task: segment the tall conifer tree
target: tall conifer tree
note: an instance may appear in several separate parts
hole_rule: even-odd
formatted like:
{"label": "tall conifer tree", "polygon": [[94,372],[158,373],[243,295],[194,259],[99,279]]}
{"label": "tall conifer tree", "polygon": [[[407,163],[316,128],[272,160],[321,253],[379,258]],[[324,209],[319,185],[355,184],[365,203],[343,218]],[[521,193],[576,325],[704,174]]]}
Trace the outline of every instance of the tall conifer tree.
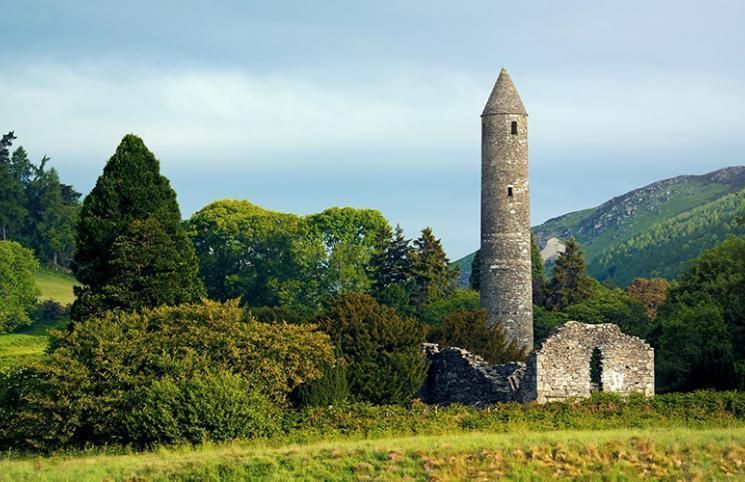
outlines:
{"label": "tall conifer tree", "polygon": [[405,238],[402,228],[398,224],[393,234],[388,233],[388,238],[383,244],[383,249],[373,257],[371,264],[374,269],[373,279],[374,277],[373,289],[376,294],[382,293],[387,287],[397,284],[402,285],[411,278],[411,253],[412,249],[410,240]]}
{"label": "tall conifer tree", "polygon": [[589,298],[592,293],[592,280],[586,273],[586,269],[581,247],[573,236],[566,242],[564,252],[559,255],[554,268],[552,278],[548,286],[548,291],[546,303],[548,308],[555,310],[560,310],[567,306],[579,303]]}
{"label": "tall conifer tree", "polygon": [[[183,229],[175,192],[166,178],[160,174],[159,162],[139,137],[130,134],[125,137],[105,167],[94,188],[84,202],[77,228],[77,242],[73,266],[76,277],[84,286],[76,289],[77,299],[73,307],[73,319],[80,319],[114,308],[129,310],[164,304],[170,305],[193,301],[201,295],[201,285],[197,278],[198,262],[191,242]],[[138,273],[135,280],[131,273]]]}
{"label": "tall conifer tree", "polygon": [[25,215],[23,186],[17,177],[14,172],[9,150],[15,137],[14,132],[10,132],[0,138],[0,239],[5,240],[16,235],[22,226]]}
{"label": "tall conifer tree", "polygon": [[420,237],[414,241],[414,250],[412,254],[413,300],[420,311],[430,302],[444,297],[451,293],[455,288],[458,275],[458,270],[451,267],[440,240],[436,238],[431,229],[428,227],[423,229]]}

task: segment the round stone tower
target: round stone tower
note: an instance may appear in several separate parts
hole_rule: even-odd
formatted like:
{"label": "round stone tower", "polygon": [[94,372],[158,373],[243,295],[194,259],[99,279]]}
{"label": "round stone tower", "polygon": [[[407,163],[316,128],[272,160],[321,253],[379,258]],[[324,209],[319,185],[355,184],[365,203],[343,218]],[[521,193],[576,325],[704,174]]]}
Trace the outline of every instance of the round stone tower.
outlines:
{"label": "round stone tower", "polygon": [[533,324],[528,162],[528,136],[527,113],[507,71],[502,69],[482,114],[482,151],[480,289],[481,306],[487,310],[490,326],[499,325],[503,328],[508,339],[529,350],[533,348]]}

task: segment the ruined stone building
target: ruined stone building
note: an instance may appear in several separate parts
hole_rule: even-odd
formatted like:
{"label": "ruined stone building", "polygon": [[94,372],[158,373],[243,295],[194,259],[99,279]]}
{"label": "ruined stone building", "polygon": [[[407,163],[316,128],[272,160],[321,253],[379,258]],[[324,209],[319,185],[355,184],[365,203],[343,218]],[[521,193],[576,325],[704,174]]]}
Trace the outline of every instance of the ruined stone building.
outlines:
{"label": "ruined stone building", "polygon": [[418,394],[425,402],[438,404],[459,403],[481,405],[512,401],[548,401],[590,396],[593,391],[607,391],[624,394],[639,393],[650,396],[654,394],[654,353],[650,345],[638,338],[623,334],[615,324],[587,324],[571,321],[560,327],[534,351],[533,344],[532,281],[529,199],[527,112],[507,71],[502,69],[481,116],[482,140],[480,291],[481,306],[487,311],[489,324],[503,329],[508,340],[515,342],[529,352],[527,362],[490,365],[477,356],[455,347],[441,348],[430,343],[424,347],[430,365],[427,380]]}

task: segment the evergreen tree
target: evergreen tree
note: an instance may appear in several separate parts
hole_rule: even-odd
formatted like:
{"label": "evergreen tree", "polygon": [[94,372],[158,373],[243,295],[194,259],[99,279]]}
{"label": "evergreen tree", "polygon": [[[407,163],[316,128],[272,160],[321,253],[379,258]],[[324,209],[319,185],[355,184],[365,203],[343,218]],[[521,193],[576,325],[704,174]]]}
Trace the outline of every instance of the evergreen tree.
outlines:
{"label": "evergreen tree", "polygon": [[[80,319],[113,308],[131,309],[136,306],[126,301],[137,299],[141,294],[145,300],[136,307],[183,303],[196,300],[201,294],[201,285],[196,276],[198,265],[193,246],[183,229],[175,192],[166,178],[160,174],[159,162],[138,136],[126,135],[103,171],[90,195],[85,198],[77,227],[77,240],[73,266],[74,273],[83,286],[75,289],[78,298],[73,306],[73,319]],[[128,272],[139,273],[139,279],[125,279]]]}
{"label": "evergreen tree", "polygon": [[24,198],[23,186],[20,180],[15,174],[11,160],[9,149],[16,138],[13,132],[9,132],[0,139],[0,239],[5,240],[12,236],[17,237],[25,217]]}
{"label": "evergreen tree", "polygon": [[531,254],[532,276],[532,286],[533,304],[542,305],[545,297],[546,281],[544,265],[542,256],[533,233],[531,231]]}
{"label": "evergreen tree", "polygon": [[546,302],[547,308],[554,310],[561,310],[567,306],[579,303],[590,298],[592,294],[592,279],[586,273],[586,269],[581,247],[574,237],[566,242],[564,252],[559,255],[554,268],[552,278],[548,285]]}
{"label": "evergreen tree", "polygon": [[412,273],[413,277],[412,298],[420,312],[429,303],[448,295],[455,289],[458,276],[458,270],[452,268],[439,240],[434,235],[430,227],[423,229],[421,237],[414,241],[415,249],[412,253]]}
{"label": "evergreen tree", "polygon": [[402,227],[397,225],[393,234],[388,233],[384,234],[383,248],[377,253],[373,257],[371,264],[373,268],[373,291],[378,298],[390,285],[402,285],[408,281],[411,277],[411,241],[405,238]]}
{"label": "evergreen tree", "polygon": [[74,234],[73,219],[64,207],[61,184],[56,169],[45,169],[49,158],[45,156],[30,181],[26,190],[28,215],[25,230],[25,237],[27,244],[35,250],[39,258],[56,266],[59,265],[60,257],[72,252],[74,241]]}
{"label": "evergreen tree", "polygon": [[480,291],[481,264],[480,257],[480,250],[477,250],[474,255],[472,262],[471,272],[469,279],[469,284],[471,288],[476,291]]}
{"label": "evergreen tree", "polygon": [[414,318],[401,318],[393,308],[381,305],[369,295],[349,292],[341,295],[332,302],[319,322],[320,328],[329,335],[336,348],[340,350],[346,370],[350,393],[356,400],[380,404],[400,404],[409,402],[414,394],[422,385],[426,372],[426,364],[421,352],[421,344],[424,340],[423,329]]}
{"label": "evergreen tree", "polygon": [[13,153],[11,158],[11,162],[13,174],[21,183],[24,187],[28,186],[32,179],[35,169],[29,158],[27,153],[23,146],[19,146]]}

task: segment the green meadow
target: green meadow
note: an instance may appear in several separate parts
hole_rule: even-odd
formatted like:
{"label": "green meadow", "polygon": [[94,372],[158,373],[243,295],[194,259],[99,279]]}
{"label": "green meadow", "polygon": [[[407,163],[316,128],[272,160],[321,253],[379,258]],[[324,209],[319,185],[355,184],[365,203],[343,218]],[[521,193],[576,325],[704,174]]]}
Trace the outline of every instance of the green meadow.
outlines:
{"label": "green meadow", "polygon": [[444,435],[395,437],[370,440],[327,440],[306,444],[276,444],[260,442],[163,449],[143,453],[109,454],[100,452],[25,458],[7,458],[0,460],[0,481],[53,481],[146,480],[150,481],[193,480],[237,481],[250,480],[289,481],[403,480],[418,481],[473,480],[676,480],[735,480],[745,477],[745,428],[724,428],[699,430],[671,429],[502,433],[476,432]]}

